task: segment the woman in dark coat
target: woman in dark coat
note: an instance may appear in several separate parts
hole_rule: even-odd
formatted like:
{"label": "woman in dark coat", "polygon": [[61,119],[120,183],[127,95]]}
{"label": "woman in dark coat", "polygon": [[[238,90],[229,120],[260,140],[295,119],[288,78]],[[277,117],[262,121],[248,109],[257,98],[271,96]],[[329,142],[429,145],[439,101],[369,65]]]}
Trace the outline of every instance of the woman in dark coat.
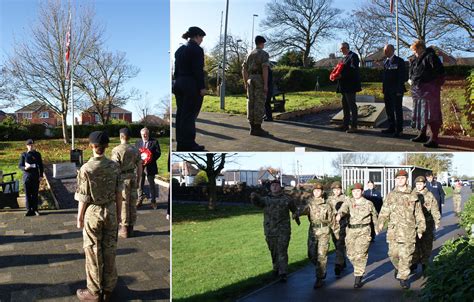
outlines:
{"label": "woman in dark coat", "polygon": [[200,46],[206,33],[198,27],[190,27],[187,32],[182,35],[182,38],[189,41],[180,47],[175,53],[175,63],[173,92],[176,97],[177,108],[176,117],[176,131],[177,151],[203,151],[205,146],[199,145],[195,142],[196,134],[196,128],[195,124],[201,108],[204,96],[206,92],[204,74],[204,52]]}
{"label": "woman in dark coat", "polygon": [[[423,142],[425,147],[435,148],[438,147],[438,136],[442,123],[442,118],[440,97],[441,87],[444,82],[444,68],[434,49],[426,47],[423,41],[417,41],[410,47],[416,56],[410,65],[410,78],[412,86],[412,95],[414,103],[413,120],[413,127],[421,131],[416,138],[411,141],[418,142]],[[430,134],[429,138],[427,134],[428,127]]]}

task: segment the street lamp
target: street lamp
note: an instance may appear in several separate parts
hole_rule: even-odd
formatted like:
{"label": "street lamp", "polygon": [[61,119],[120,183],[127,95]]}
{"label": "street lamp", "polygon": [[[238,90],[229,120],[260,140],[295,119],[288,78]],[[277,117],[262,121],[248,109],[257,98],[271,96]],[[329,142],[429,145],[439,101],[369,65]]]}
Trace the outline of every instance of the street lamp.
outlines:
{"label": "street lamp", "polygon": [[253,14],[252,30],[252,35],[251,39],[252,43],[251,46],[252,44],[252,50],[254,46],[254,29],[255,17],[259,17],[258,16],[257,14]]}
{"label": "street lamp", "polygon": [[241,41],[243,40],[240,39],[236,40],[236,44],[237,60],[238,66],[240,66],[240,59],[239,46],[239,42],[243,42]]}
{"label": "street lamp", "polygon": [[225,27],[224,32],[224,43],[223,56],[223,60],[222,81],[220,93],[220,109],[223,110],[225,109],[225,90],[226,80],[225,76],[226,60],[226,55],[227,35],[228,15],[229,4],[229,0],[227,0],[226,3]]}

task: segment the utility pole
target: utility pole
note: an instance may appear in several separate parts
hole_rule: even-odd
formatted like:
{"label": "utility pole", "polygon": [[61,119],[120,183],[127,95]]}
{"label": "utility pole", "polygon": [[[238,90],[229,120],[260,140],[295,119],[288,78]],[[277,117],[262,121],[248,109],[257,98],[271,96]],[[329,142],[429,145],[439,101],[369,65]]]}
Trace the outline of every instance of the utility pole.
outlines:
{"label": "utility pole", "polygon": [[227,35],[228,15],[229,4],[229,0],[227,0],[226,3],[226,12],[225,23],[224,38],[224,42],[223,59],[222,82],[220,92],[220,109],[223,110],[225,109],[225,84],[226,86],[225,79],[226,59],[226,55]]}
{"label": "utility pole", "polygon": [[[220,33],[219,38],[219,56],[221,52],[222,42],[222,35],[223,17],[223,11],[221,11]],[[216,74],[217,82],[216,87],[219,87],[220,85],[219,81],[220,79],[221,66],[222,62],[219,62],[217,68],[217,76]],[[219,90],[220,92],[220,89]]]}

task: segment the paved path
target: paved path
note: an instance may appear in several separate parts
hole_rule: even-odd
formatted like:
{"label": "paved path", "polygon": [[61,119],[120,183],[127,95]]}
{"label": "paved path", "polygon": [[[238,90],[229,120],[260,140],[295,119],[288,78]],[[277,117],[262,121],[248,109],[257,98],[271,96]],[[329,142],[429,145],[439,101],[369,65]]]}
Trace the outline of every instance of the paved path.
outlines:
{"label": "paved path", "polygon": [[[312,301],[417,301],[416,297],[424,280],[421,275],[421,266],[417,273],[411,276],[411,289],[407,291],[402,290],[398,281],[394,279],[394,272],[393,267],[387,255],[387,245],[384,233],[378,235],[374,243],[370,246],[368,263],[364,280],[364,286],[360,289],[353,289],[354,279],[352,265],[348,265],[341,278],[337,279],[334,274],[334,252],[329,255],[328,262],[327,277],[322,288],[314,290],[313,286],[315,279],[314,267],[312,264],[290,275],[287,284],[276,282],[254,292],[239,300],[239,302],[260,302],[267,301],[278,302],[297,301],[301,302]],[[446,240],[458,236],[464,232],[458,228],[457,223],[458,219],[454,216],[452,203],[452,199],[448,199],[443,209],[443,215],[441,226],[437,231],[433,249],[432,256],[438,253],[440,247]],[[465,186],[462,192],[464,203],[470,195],[470,189]]]}
{"label": "paved path", "polygon": [[[422,144],[410,142],[410,138],[416,137],[412,128],[405,128],[405,134],[399,138],[395,138],[380,133],[381,128],[374,128],[361,127],[360,132],[356,134],[348,134],[338,130],[332,125],[313,125],[306,123],[287,121],[264,122],[263,128],[273,134],[268,137],[260,137],[250,136],[248,123],[245,116],[222,113],[215,113],[201,112],[197,121],[197,142],[206,146],[207,150],[212,151],[294,151],[294,147],[305,147],[307,151],[362,151],[366,152],[375,151],[437,151],[456,150],[444,144],[440,149],[425,148]],[[452,145],[453,140],[447,137],[442,139],[441,143],[445,141]],[[468,147],[474,150],[474,140],[471,140]],[[176,141],[173,139],[173,150],[176,150]]]}
{"label": "paved path", "polygon": [[[24,217],[24,211],[0,212],[0,301],[77,301],[75,294],[76,289],[85,287],[85,264],[82,246],[82,232],[76,228],[76,208],[53,211],[43,211],[40,217]],[[154,210],[148,205],[138,211],[138,217],[135,229],[136,236],[128,239],[119,239],[116,259],[119,279],[112,301],[145,300],[168,301],[170,296],[169,257],[170,235],[169,221],[165,218],[167,204],[160,201],[158,210]]]}

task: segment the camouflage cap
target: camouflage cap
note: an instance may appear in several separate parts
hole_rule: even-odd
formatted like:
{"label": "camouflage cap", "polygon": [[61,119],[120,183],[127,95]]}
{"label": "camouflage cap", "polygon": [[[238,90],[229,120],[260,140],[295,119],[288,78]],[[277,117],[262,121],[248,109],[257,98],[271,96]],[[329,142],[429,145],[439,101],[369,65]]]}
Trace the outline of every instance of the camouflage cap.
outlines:
{"label": "camouflage cap", "polygon": [[334,181],[331,185],[331,189],[338,188],[342,188],[342,186],[340,182],[338,181]]}
{"label": "camouflage cap", "polygon": [[408,172],[405,170],[398,170],[395,176],[396,177],[403,176],[408,177]]}
{"label": "camouflage cap", "polygon": [[89,136],[89,141],[91,144],[95,144],[104,145],[109,143],[109,138],[107,133],[103,131],[93,131]]}
{"label": "camouflage cap", "polygon": [[321,183],[317,182],[313,184],[312,190],[318,189],[323,190],[323,185]]}
{"label": "camouflage cap", "polygon": [[351,191],[352,190],[358,189],[363,190],[363,185],[360,183],[355,183],[352,187]]}
{"label": "camouflage cap", "polygon": [[415,179],[415,183],[421,182],[425,183],[426,182],[426,178],[423,176],[419,176]]}

